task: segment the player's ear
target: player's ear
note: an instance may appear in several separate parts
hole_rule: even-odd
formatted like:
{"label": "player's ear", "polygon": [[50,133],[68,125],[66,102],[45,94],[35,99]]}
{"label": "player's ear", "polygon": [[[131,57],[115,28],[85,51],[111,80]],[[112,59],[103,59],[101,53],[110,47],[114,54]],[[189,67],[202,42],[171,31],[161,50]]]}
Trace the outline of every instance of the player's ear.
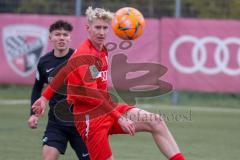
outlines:
{"label": "player's ear", "polygon": [[52,37],[50,32],[48,38],[51,42]]}
{"label": "player's ear", "polygon": [[72,32],[70,32],[68,33],[70,38],[69,39],[71,42],[72,38]]}
{"label": "player's ear", "polygon": [[90,27],[88,23],[86,26],[86,30],[89,31]]}

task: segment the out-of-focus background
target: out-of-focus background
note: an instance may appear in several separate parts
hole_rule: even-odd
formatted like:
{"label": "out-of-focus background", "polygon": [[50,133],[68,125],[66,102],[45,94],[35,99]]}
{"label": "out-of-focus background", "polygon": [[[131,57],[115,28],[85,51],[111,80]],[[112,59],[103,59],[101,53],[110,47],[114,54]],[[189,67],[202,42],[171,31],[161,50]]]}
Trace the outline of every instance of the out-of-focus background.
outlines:
{"label": "out-of-focus background", "polygon": [[[100,0],[0,0],[0,112],[0,159],[9,160],[36,160],[41,159],[41,150],[42,138],[46,123],[47,115],[40,121],[38,129],[32,130],[27,127],[27,120],[29,116],[31,88],[34,81],[36,65],[40,57],[50,50],[52,46],[48,42],[48,28],[55,20],[63,19],[72,23],[74,28],[71,47],[76,48],[87,36],[85,28],[86,20],[84,14],[87,6],[102,7],[114,12],[123,7],[133,7],[141,11],[145,18],[146,26],[141,37],[132,43],[132,47],[125,50],[120,48],[124,41],[118,38],[111,31],[107,42],[114,42],[118,47],[110,52],[110,62],[117,54],[126,54],[128,63],[155,63],[165,65],[169,71],[161,78],[173,85],[173,90],[169,93],[155,97],[137,98],[137,103],[139,107],[163,116],[183,152],[188,160],[215,160],[238,159],[240,144],[239,138],[240,128],[240,84],[240,23],[239,19],[240,13],[240,0],[234,0]],[[151,160],[164,159],[152,140],[150,135],[143,132],[133,137],[127,136],[112,136],[110,140],[115,158],[119,160],[140,160],[147,159]],[[115,87],[111,82],[109,87],[115,90],[115,94],[130,94],[125,89],[124,85]],[[76,159],[74,152],[69,147],[65,156],[59,159]],[[114,67],[119,68],[119,77],[125,68],[120,63],[116,63]],[[144,84],[146,79],[139,82]]]}

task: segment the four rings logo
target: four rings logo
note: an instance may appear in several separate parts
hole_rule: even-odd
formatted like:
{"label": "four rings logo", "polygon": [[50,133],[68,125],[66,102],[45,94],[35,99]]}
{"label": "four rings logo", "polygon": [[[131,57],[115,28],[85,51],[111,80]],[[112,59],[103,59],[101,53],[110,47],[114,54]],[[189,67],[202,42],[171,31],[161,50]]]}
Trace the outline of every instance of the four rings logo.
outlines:
{"label": "four rings logo", "polygon": [[36,63],[39,59],[41,55],[45,52],[47,45],[48,34],[48,30],[45,28],[40,27],[35,25],[22,24],[20,25],[14,25],[6,26],[3,30],[3,40],[4,52],[6,56],[8,63],[13,70],[18,74],[22,76],[27,76],[32,73],[35,67]]}
{"label": "four rings logo", "polygon": [[[170,48],[170,60],[174,67],[179,71],[183,73],[189,74],[197,72],[201,72],[207,74],[211,74],[211,75],[220,73],[221,72],[232,76],[240,74],[240,40],[239,38],[231,37],[225,39],[221,39],[217,37],[210,36],[202,38],[197,38],[190,35],[184,35],[175,40],[172,44]],[[191,52],[191,56],[193,65],[191,66],[187,66],[180,63],[177,55],[177,51],[181,44],[182,45],[187,43],[188,44],[192,44],[193,46]],[[231,51],[230,53],[229,45],[237,45],[238,47],[236,60],[238,65],[238,67],[232,68],[229,67],[230,61]],[[210,67],[207,67],[206,65],[209,52],[206,46],[208,44],[214,44],[217,46],[216,47],[213,54],[214,54],[214,66]]]}

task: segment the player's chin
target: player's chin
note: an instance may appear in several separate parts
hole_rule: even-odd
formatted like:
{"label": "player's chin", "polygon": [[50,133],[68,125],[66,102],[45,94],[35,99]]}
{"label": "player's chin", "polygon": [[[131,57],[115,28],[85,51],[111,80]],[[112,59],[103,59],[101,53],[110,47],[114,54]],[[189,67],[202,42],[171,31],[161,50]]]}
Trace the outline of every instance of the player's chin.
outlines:
{"label": "player's chin", "polygon": [[100,44],[103,44],[105,42],[105,38],[97,38],[97,42]]}
{"label": "player's chin", "polygon": [[61,51],[65,50],[69,47],[65,46],[58,46],[57,49]]}

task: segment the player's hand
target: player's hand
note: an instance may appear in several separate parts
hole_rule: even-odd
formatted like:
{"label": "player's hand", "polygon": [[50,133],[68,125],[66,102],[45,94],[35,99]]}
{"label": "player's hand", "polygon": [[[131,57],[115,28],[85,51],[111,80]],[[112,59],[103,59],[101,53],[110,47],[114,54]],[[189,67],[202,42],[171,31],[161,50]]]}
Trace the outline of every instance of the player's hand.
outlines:
{"label": "player's hand", "polygon": [[40,118],[35,115],[31,115],[28,120],[28,124],[29,128],[33,129],[37,128],[38,120]]}
{"label": "player's hand", "polygon": [[42,96],[37,100],[36,100],[32,106],[32,109],[35,114],[35,115],[39,117],[39,116],[43,116],[47,105],[48,100],[44,97]]}
{"label": "player's hand", "polygon": [[122,128],[126,133],[128,133],[133,136],[135,133],[135,126],[133,121],[129,119],[127,119],[127,118],[123,116],[119,118],[118,121],[118,122]]}

